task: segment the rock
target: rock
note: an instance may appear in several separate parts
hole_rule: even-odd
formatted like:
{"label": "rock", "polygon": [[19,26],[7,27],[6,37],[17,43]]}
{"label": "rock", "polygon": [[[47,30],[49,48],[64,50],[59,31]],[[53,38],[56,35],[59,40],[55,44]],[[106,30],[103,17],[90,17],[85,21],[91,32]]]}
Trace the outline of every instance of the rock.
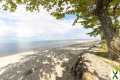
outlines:
{"label": "rock", "polygon": [[79,51],[67,50],[62,49],[58,48],[53,48],[55,49],[50,49],[46,50],[36,51],[37,53],[29,55],[24,56],[20,61],[12,64],[10,64],[7,66],[3,68],[0,68],[0,80],[75,80],[73,76],[71,76],[70,69],[75,58],[77,58],[77,57],[79,53]]}
{"label": "rock", "polygon": [[98,77],[97,77],[93,74],[89,72],[84,72],[82,79],[83,80],[99,80]]}
{"label": "rock", "polygon": [[112,52],[111,56],[114,60],[118,60],[120,63],[119,57],[120,59],[120,37],[114,37],[111,43],[111,52]]}
{"label": "rock", "polygon": [[120,52],[120,37],[116,37],[118,38],[114,38],[111,44],[113,47],[115,49]]}
{"label": "rock", "polygon": [[[73,71],[76,78],[76,80],[112,80],[112,76],[113,78],[112,73],[112,72],[114,68],[113,66],[117,64],[118,65],[120,65],[119,63],[106,59],[93,54],[87,53],[86,53],[82,55],[81,54],[80,59],[79,58],[76,64],[75,65],[77,66],[73,66],[72,71]],[[80,73],[82,74],[79,74]]]}

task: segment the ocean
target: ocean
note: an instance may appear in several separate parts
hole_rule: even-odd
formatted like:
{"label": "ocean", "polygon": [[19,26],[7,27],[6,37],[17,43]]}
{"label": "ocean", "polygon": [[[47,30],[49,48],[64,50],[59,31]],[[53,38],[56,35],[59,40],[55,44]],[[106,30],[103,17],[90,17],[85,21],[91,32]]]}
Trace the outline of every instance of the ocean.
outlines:
{"label": "ocean", "polygon": [[30,51],[31,50],[41,48],[50,48],[61,47],[73,44],[75,43],[75,40],[52,40],[48,41],[35,41],[21,42],[13,41],[15,42],[8,42],[0,43],[0,56],[4,56],[9,55],[16,54],[20,52]]}

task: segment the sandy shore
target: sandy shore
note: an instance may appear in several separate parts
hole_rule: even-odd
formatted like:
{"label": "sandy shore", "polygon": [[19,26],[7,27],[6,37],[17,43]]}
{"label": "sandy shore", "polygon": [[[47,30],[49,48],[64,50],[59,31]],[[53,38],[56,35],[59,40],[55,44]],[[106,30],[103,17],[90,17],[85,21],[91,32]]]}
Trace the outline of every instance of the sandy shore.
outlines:
{"label": "sandy shore", "polygon": [[[12,55],[1,57],[0,58],[0,68],[3,67],[7,66],[6,65],[18,62],[25,56],[34,54],[36,53],[32,50],[30,51],[28,51],[19,53]],[[95,39],[94,41],[92,40],[88,40],[90,41],[86,40],[84,41],[75,41],[73,45],[67,47],[63,47],[62,49],[73,50],[81,50],[88,49],[91,44],[88,44],[92,42],[93,43],[95,43]],[[79,43],[80,45],[83,47],[79,47]],[[75,45],[74,46],[74,44],[75,44]],[[86,44],[87,44],[87,45],[86,46]],[[78,45],[78,46],[77,47],[77,45]],[[82,46],[83,45],[85,46]],[[36,51],[37,51],[37,50],[36,49]]]}
{"label": "sandy shore", "polygon": [[20,61],[23,57],[28,55],[35,54],[34,51],[26,51],[28,52],[17,53],[19,54],[12,55],[1,57],[0,58],[0,68],[7,66],[8,64],[12,64]]}

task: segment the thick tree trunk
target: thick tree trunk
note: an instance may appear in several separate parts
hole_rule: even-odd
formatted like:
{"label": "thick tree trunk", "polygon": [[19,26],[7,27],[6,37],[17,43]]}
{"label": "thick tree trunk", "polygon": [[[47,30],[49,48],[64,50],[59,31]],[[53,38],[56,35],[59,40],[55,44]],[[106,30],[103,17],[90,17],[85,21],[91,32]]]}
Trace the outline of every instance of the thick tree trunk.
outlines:
{"label": "thick tree trunk", "polygon": [[105,39],[107,43],[108,49],[108,53],[109,55],[108,56],[113,59],[118,58],[120,53],[120,42],[119,41],[120,39],[117,35],[112,26],[112,21],[108,13],[108,12],[107,8],[108,4],[107,0],[96,0],[96,15],[98,18],[101,24],[101,27],[100,28],[104,35]]}
{"label": "thick tree trunk", "polygon": [[117,35],[114,31],[114,29],[112,29],[112,25],[111,18],[109,16],[105,15],[101,15],[100,17],[99,15],[99,19],[101,23],[101,29],[105,37],[106,43],[107,41],[108,50],[108,54],[109,58],[115,59],[119,57],[120,55],[120,39],[118,35],[117,37]]}

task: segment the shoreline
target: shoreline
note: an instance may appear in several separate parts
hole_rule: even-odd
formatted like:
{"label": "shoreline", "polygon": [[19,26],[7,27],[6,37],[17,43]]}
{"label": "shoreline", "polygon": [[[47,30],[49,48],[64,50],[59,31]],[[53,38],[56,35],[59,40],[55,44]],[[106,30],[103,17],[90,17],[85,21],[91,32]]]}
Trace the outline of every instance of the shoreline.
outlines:
{"label": "shoreline", "polygon": [[28,55],[35,54],[34,50],[32,50],[30,51],[21,52],[11,55],[3,56],[2,58],[0,55],[0,68],[7,66],[8,64],[12,64],[20,61],[23,57]]}
{"label": "shoreline", "polygon": [[[4,49],[6,50],[1,52],[0,50],[0,57],[1,57],[7,56],[14,55],[21,53],[26,52],[33,50],[41,49],[52,48],[57,48],[61,47],[59,48],[69,46],[71,45],[84,43],[89,42],[95,42],[97,40],[83,40],[85,41],[81,40],[77,40],[75,41],[71,41],[68,45],[68,42],[67,42],[60,44],[54,43],[57,45],[52,46],[40,47],[36,47],[23,49],[20,49],[12,51],[10,50],[11,51],[7,51],[7,49]],[[59,43],[59,42],[58,41],[58,43]]]}
{"label": "shoreline", "polygon": [[3,57],[11,56],[19,54],[26,52],[29,52],[35,50],[33,49],[29,50],[27,50],[14,52],[10,53],[4,53],[0,54],[0,58]]}
{"label": "shoreline", "polygon": [[[26,51],[18,52],[14,54],[10,54],[2,56],[0,56],[0,68],[7,66],[8,64],[12,64],[20,61],[22,57],[23,58],[25,56],[29,55],[36,54],[36,51],[41,52],[41,49],[43,51],[49,49],[54,49],[52,48],[37,48],[35,49],[28,50]],[[96,42],[92,40],[90,41],[78,41],[74,42],[74,44],[67,45],[62,47],[63,49],[70,50],[75,50],[88,49],[84,47],[80,48],[75,47],[76,46],[74,45],[78,45],[87,43]],[[69,47],[71,46],[75,46],[73,47]],[[57,46],[56,48],[58,48]],[[61,48],[60,46],[59,48]]]}
{"label": "shoreline", "polygon": [[95,42],[79,42],[81,43],[76,43],[65,47],[59,48],[53,48],[41,49],[37,49],[21,53],[16,53],[18,54],[2,57],[0,59],[0,79],[3,80],[22,80],[75,80],[75,77],[70,73],[72,68],[76,63],[79,57],[77,56],[80,55],[85,50],[87,50],[87,48],[93,46]]}

